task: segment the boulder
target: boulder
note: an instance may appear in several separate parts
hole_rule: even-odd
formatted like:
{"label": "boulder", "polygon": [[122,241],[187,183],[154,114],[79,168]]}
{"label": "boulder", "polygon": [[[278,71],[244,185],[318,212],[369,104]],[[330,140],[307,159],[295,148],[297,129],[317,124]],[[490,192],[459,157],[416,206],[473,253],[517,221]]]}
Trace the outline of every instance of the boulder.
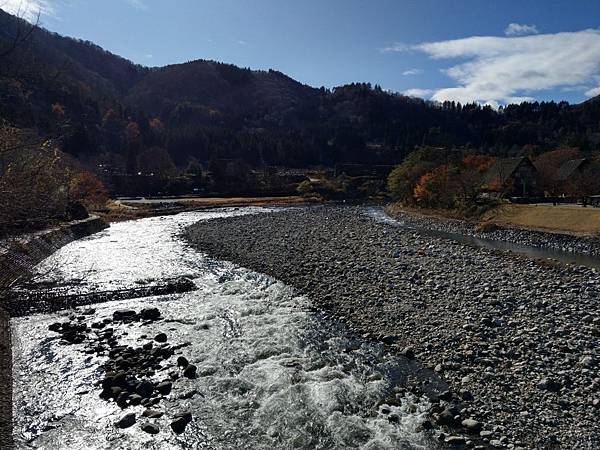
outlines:
{"label": "boulder", "polygon": [[180,434],[184,432],[187,425],[186,421],[183,417],[179,417],[172,421],[170,425],[172,429],[176,434]]}
{"label": "boulder", "polygon": [[148,423],[144,423],[141,427],[141,429],[145,432],[149,434],[158,434],[160,430],[159,429],[156,425]]}
{"label": "boulder", "polygon": [[189,364],[185,369],[183,373],[184,376],[191,379],[196,377],[196,375],[197,367],[194,365],[193,364]]}
{"label": "boulder", "polygon": [[159,317],[160,319],[160,312],[158,308],[153,307],[151,308],[145,308],[141,310],[140,315],[143,320],[153,321],[158,319]]}
{"label": "boulder", "polygon": [[167,342],[167,335],[164,333],[160,333],[156,335],[154,339],[157,342],[162,343]]}
{"label": "boulder", "polygon": [[115,424],[118,428],[126,428],[130,427],[135,424],[136,420],[135,414],[133,413],[128,413],[121,417]]}

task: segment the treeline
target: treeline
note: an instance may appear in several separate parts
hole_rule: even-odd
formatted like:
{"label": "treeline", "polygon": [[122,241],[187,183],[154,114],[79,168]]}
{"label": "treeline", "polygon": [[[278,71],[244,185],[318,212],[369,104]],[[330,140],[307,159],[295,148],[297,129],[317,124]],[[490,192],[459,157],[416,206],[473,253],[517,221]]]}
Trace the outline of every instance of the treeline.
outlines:
{"label": "treeline", "polygon": [[[405,204],[429,208],[455,209],[464,212],[478,212],[478,205],[493,204],[498,200],[508,196],[514,187],[510,174],[492,170],[493,165],[503,159],[477,153],[475,149],[462,147],[446,148],[425,146],[417,149],[391,172],[387,180],[387,188],[392,198]],[[576,148],[563,148],[538,154],[532,146],[524,146],[518,155],[530,160],[534,167],[531,181],[535,189],[530,195],[534,197],[581,199],[587,196],[600,194],[600,151],[586,152]]]}
{"label": "treeline", "polygon": [[[217,62],[200,60],[158,68],[142,68],[91,43],[66,38],[36,27],[26,40],[15,40],[30,25],[0,10],[0,118],[13,129],[30,130],[88,170],[104,176],[154,177],[167,180],[169,186],[180,186],[181,176],[194,186],[214,191],[231,192],[236,188],[266,192],[282,181],[268,174],[268,167],[331,168],[342,162],[367,166],[400,164],[417,148],[428,148],[431,155],[407,158],[407,164],[415,158],[430,168],[426,185],[439,184],[439,179],[451,180],[462,193],[451,201],[464,201],[473,195],[466,174],[480,172],[491,158],[528,154],[533,160],[555,149],[574,148],[586,155],[598,151],[600,143],[600,102],[597,98],[579,105],[550,102],[534,102],[511,105],[495,110],[486,106],[448,102],[437,104],[385,91],[367,83],[355,83],[331,89],[308,87],[277,71],[255,71]],[[331,192],[359,191],[341,182]],[[450,199],[436,199],[428,194],[433,188],[423,191],[429,202],[451,203]],[[407,191],[412,197],[417,181],[411,179]]]}

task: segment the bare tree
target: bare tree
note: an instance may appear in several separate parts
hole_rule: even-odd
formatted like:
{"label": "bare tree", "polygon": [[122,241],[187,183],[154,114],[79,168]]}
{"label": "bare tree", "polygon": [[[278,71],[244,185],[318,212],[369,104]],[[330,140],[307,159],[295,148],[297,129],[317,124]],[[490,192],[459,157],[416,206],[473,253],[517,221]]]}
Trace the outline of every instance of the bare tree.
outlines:
{"label": "bare tree", "polygon": [[[35,18],[32,22],[25,21],[24,17],[27,12],[22,3],[21,3],[15,15],[21,20],[16,20],[17,24],[16,29],[13,35],[8,42],[1,46],[0,47],[0,63],[7,58],[12,53],[20,47],[24,46],[31,38],[35,31],[39,28],[40,21],[41,9],[36,13]],[[7,3],[0,3],[0,8],[3,8]]]}

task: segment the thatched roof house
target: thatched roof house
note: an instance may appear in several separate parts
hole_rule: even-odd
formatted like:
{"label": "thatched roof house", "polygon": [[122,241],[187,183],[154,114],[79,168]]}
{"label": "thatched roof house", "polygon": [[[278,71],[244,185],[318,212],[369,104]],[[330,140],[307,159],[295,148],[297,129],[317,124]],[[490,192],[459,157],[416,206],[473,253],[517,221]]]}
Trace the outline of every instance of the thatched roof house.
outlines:
{"label": "thatched roof house", "polygon": [[486,173],[483,180],[484,190],[490,192],[494,192],[500,195],[517,196],[525,197],[537,193],[537,170],[531,160],[527,157],[514,157],[510,158],[498,158]]}
{"label": "thatched roof house", "polygon": [[589,159],[584,158],[569,160],[562,164],[560,168],[558,169],[556,177],[558,181],[567,181],[577,175],[581,174],[582,170],[589,164]]}

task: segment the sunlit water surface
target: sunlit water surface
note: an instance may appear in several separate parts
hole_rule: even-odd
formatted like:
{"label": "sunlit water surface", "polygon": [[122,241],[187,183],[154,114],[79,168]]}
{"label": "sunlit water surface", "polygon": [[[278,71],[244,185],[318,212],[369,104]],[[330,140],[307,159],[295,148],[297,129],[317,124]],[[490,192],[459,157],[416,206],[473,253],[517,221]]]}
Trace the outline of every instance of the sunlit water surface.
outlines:
{"label": "sunlit water surface", "polygon": [[[124,411],[114,403],[99,399],[99,388],[93,384],[104,376],[100,366],[106,357],[83,353],[84,345],[59,345],[59,336],[47,330],[50,323],[66,320],[72,311],[19,318],[12,320],[14,344],[14,430],[17,448],[76,449],[289,449],[374,449],[431,448],[431,443],[417,430],[428,405],[422,399],[402,398],[402,406],[391,407],[391,413],[384,414],[380,402],[392,394],[399,362],[385,354],[380,346],[351,335],[340,325],[309,311],[305,300],[279,281],[227,263],[216,261],[189,247],[179,236],[183,228],[197,221],[237,214],[276,212],[255,208],[182,214],[114,224],[108,229],[64,247],[37,267],[40,282],[59,282],[73,292],[120,289],[182,275],[191,277],[199,289],[188,293],[98,304],[90,321],[111,317],[115,309],[157,306],[165,319],[148,325],[113,325],[120,342],[138,347],[160,331],[167,333],[170,344],[191,343],[178,352],[198,366],[199,378],[175,381],[172,393],[157,408],[165,411],[163,418],[147,420],[161,427],[158,435],[148,435],[141,430],[143,406],[128,407],[125,411],[139,413],[136,425],[122,430],[113,426]],[[174,414],[183,410],[191,410],[195,418],[182,435],[175,435],[168,426]],[[199,394],[185,400],[177,398],[195,389]],[[171,367],[155,374],[157,381],[165,378]]]}

